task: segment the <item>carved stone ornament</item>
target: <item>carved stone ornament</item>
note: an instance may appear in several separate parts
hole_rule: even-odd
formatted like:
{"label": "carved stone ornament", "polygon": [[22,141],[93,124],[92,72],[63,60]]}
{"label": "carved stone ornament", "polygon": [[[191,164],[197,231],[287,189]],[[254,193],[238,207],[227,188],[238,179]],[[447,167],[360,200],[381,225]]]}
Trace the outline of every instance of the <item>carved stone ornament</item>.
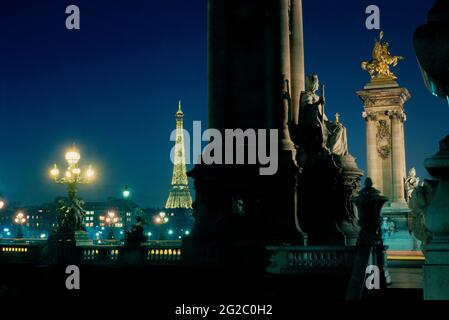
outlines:
{"label": "carved stone ornament", "polygon": [[376,121],[377,119],[377,113],[373,112],[370,112],[364,111],[362,114],[363,119],[365,119],[365,121]]}
{"label": "carved stone ornament", "polygon": [[378,124],[378,130],[376,138],[377,138],[377,150],[379,155],[383,160],[388,159],[391,153],[391,130],[389,125],[386,120],[380,120]]}

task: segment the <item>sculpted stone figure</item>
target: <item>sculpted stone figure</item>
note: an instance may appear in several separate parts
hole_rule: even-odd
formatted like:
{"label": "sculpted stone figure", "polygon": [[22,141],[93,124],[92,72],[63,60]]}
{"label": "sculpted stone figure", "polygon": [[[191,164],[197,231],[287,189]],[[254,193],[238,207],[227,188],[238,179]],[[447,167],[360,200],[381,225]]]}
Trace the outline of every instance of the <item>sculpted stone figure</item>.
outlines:
{"label": "sculpted stone figure", "polygon": [[431,240],[432,236],[425,225],[426,217],[427,210],[435,195],[436,188],[438,184],[438,182],[431,180],[425,180],[422,186],[418,186],[413,193],[409,203],[409,206],[412,212],[412,229],[413,235],[425,245]]}
{"label": "sculpted stone figure", "polygon": [[60,231],[67,233],[71,233],[79,231],[86,231],[83,223],[85,211],[82,207],[85,203],[83,201],[75,198],[67,203],[63,200],[58,201],[58,227]]}
{"label": "sculpted stone figure", "polygon": [[305,92],[302,93],[301,100],[301,125],[302,129],[301,132],[302,142],[307,149],[313,143],[317,145],[321,148],[326,148],[328,136],[328,132],[325,123],[327,120],[324,110],[325,98],[318,95],[317,92],[319,88],[319,80],[317,75],[306,76],[305,87]]}
{"label": "sculpted stone figure", "polygon": [[327,127],[329,134],[327,146],[331,154],[339,156],[345,156],[349,154],[348,150],[347,139],[347,131],[343,124],[340,121],[340,116],[337,112],[335,122],[329,122],[331,121],[326,122]]}
{"label": "sculpted stone figure", "polygon": [[409,173],[409,174],[405,180],[405,185],[404,183],[405,189],[405,196],[408,203],[409,203],[415,190],[415,189],[419,187],[420,179],[416,175],[416,169],[412,167]]}
{"label": "sculpted stone figure", "polygon": [[338,113],[336,116],[336,122],[329,121],[324,111],[325,102],[324,91],[324,85],[322,88],[322,98],[317,93],[319,86],[319,80],[317,75],[306,76],[306,83],[305,92],[302,93],[301,100],[301,141],[307,153],[312,153],[323,150],[327,153],[339,156],[344,156],[348,154],[347,139],[347,134],[346,129],[340,121]]}

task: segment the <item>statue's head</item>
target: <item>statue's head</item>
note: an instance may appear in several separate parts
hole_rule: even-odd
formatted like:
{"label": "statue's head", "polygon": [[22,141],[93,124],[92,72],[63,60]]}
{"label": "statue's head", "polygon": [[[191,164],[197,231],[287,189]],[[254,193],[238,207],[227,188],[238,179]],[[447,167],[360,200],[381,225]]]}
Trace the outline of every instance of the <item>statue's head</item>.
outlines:
{"label": "statue's head", "polygon": [[416,169],[413,167],[412,167],[409,172],[409,176],[414,177],[416,176]]}
{"label": "statue's head", "polygon": [[305,82],[305,90],[309,92],[314,92],[318,91],[319,87],[319,80],[318,75],[310,75],[306,77]]}

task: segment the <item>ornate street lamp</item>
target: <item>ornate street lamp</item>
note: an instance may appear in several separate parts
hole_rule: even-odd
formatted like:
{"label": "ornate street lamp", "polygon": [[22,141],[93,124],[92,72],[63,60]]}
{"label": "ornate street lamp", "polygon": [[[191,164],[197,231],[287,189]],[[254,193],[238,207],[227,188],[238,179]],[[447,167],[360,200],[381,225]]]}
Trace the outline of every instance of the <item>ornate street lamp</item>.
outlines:
{"label": "ornate street lamp", "polygon": [[126,185],[123,190],[122,194],[125,201],[126,207],[125,213],[123,221],[124,223],[124,228],[126,234],[126,232],[128,227],[128,223],[131,222],[131,216],[129,203],[128,199],[129,199],[131,193],[128,187],[128,185]]}
{"label": "ornate street lamp", "polygon": [[112,211],[108,211],[107,215],[105,216],[101,216],[100,219],[102,221],[107,225],[109,230],[108,237],[109,239],[113,239],[115,238],[113,230],[113,227],[118,223],[119,219],[116,214],[116,213]]}
{"label": "ornate street lamp", "polygon": [[169,219],[166,213],[165,212],[161,212],[159,213],[153,217],[153,223],[158,226],[159,226],[159,240],[165,240],[164,230],[163,229],[163,225],[167,224],[169,221]]}
{"label": "ornate street lamp", "polygon": [[18,238],[23,238],[23,225],[27,222],[27,218],[23,212],[19,211],[14,218],[14,223],[18,225],[17,239]]}
{"label": "ornate street lamp", "polygon": [[128,185],[126,185],[122,193],[124,199],[126,200],[128,199],[130,195],[130,191],[129,190]]}
{"label": "ornate street lamp", "polygon": [[91,183],[96,175],[91,165],[83,169],[78,165],[81,158],[80,151],[73,145],[65,154],[65,159],[67,163],[67,167],[63,175],[60,177],[60,171],[56,164],[54,166],[50,171],[50,175],[54,182],[58,184],[62,184],[67,186],[68,194],[68,202],[61,200],[59,204],[58,213],[58,227],[57,234],[65,238],[73,238],[76,232],[85,232],[83,220],[85,212],[82,207],[84,203],[77,198],[77,189],[78,185]]}

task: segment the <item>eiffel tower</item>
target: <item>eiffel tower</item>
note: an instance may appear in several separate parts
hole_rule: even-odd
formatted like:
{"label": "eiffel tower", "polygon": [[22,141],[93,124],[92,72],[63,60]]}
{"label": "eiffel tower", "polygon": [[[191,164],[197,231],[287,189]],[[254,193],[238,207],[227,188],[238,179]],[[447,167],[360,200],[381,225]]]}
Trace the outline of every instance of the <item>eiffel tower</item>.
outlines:
{"label": "eiffel tower", "polygon": [[179,101],[178,110],[176,114],[176,139],[174,159],[174,167],[170,193],[165,206],[166,209],[192,209],[192,199],[189,188],[186,170],[185,150],[183,128],[183,120],[184,114],[181,108],[181,101]]}

